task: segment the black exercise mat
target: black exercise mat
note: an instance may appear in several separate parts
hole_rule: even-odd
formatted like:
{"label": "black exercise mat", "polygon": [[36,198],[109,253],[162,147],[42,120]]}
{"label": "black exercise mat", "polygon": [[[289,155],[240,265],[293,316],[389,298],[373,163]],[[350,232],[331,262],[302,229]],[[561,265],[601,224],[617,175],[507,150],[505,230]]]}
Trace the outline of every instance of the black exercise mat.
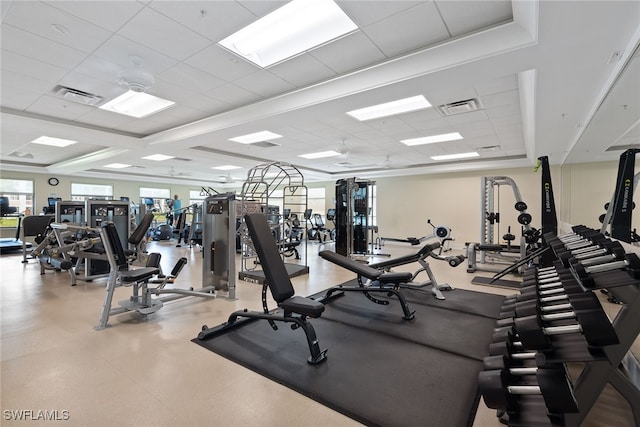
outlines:
{"label": "black exercise mat", "polygon": [[517,281],[502,279],[498,279],[492,282],[492,278],[477,276],[471,280],[471,284],[484,285],[519,290],[522,286],[522,281]]}
{"label": "black exercise mat", "polygon": [[[328,406],[369,426],[460,426],[471,425],[478,404],[477,379],[482,367],[481,357],[487,354],[495,322],[487,317],[431,306],[433,296],[414,291],[402,291],[419,302],[410,302],[412,309],[416,309],[416,321],[404,321],[397,301],[387,306],[376,305],[358,292],[351,292],[328,304],[321,318],[311,320],[316,330],[321,348],[328,348],[327,360],[316,367],[307,363],[309,352],[303,331],[291,329],[280,322],[278,331],[273,331],[266,320],[251,321],[220,336],[206,341],[192,340],[204,347]],[[492,306],[497,317],[501,303],[492,295],[477,293],[462,295],[457,303],[454,294],[465,294],[470,291],[454,290],[445,294],[451,305],[462,305],[460,301],[473,297],[474,306]],[[425,344],[437,329],[441,336],[435,339],[435,345],[452,347],[450,352]],[[419,316],[426,317],[428,309],[437,312],[430,325],[418,320]],[[473,332],[459,336],[461,325]],[[472,321],[460,323],[459,317],[469,317]],[[443,335],[458,337],[445,339]]]}
{"label": "black exercise mat", "polygon": [[[410,321],[402,319],[403,311],[397,298],[383,296],[379,293],[372,293],[376,298],[387,301],[389,305],[382,305],[370,302],[362,292],[348,292],[332,301],[321,317],[339,322],[400,338],[437,349],[480,360],[488,354],[488,341],[476,339],[477,330],[492,330],[500,311],[505,297],[464,290],[455,290],[444,292],[445,300],[436,300],[429,290],[424,290],[402,290],[410,309],[415,311],[415,318]],[[316,299],[325,293],[320,293],[310,297]]]}

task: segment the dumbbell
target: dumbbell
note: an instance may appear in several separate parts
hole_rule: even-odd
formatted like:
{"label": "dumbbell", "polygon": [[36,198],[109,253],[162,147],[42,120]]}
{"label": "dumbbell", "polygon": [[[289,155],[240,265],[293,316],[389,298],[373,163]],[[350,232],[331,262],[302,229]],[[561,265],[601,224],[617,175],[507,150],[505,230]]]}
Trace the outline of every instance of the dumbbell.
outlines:
{"label": "dumbbell", "polygon": [[559,369],[536,369],[535,376],[537,384],[523,384],[518,376],[512,374],[507,370],[488,370],[479,372],[479,388],[487,407],[511,412],[519,409],[518,396],[527,395],[541,395],[549,412],[554,413],[573,413],[578,412],[577,403],[574,395],[572,386],[565,372]]}
{"label": "dumbbell", "polygon": [[[517,302],[506,310],[500,313],[500,320],[516,317],[525,317],[539,313],[546,314],[569,310],[587,310],[601,307],[600,303],[596,296],[591,292],[575,295],[572,299],[567,295],[566,299],[559,301],[551,301],[545,302],[539,299]],[[497,326],[506,326],[506,324],[501,324]],[[498,319],[497,325],[500,321]]]}
{"label": "dumbbell", "polygon": [[606,263],[585,266],[580,261],[570,261],[570,268],[574,276],[584,287],[591,288],[595,286],[595,281],[598,277],[602,277],[602,273],[611,272],[617,270],[625,271],[631,277],[636,280],[640,280],[640,258],[634,253],[624,254],[624,258],[620,260]]}
{"label": "dumbbell", "polygon": [[503,302],[502,310],[507,311],[513,308],[517,302],[521,302],[537,300],[557,296],[562,296],[566,295],[570,298],[575,295],[579,295],[584,293],[584,291],[573,279],[571,280],[565,279],[564,281],[545,284],[525,289],[519,294],[507,299]]}
{"label": "dumbbell", "polygon": [[551,340],[552,336],[581,333],[589,345],[599,347],[618,344],[619,342],[616,332],[606,314],[600,307],[599,309],[573,311],[571,315],[566,314],[555,316],[557,320],[568,319],[570,315],[577,319],[578,323],[558,326],[548,326],[543,315],[533,315],[514,319],[514,328],[524,348],[534,350],[550,349],[554,346]]}
{"label": "dumbbell", "polygon": [[[600,303],[594,304],[593,300],[589,300],[584,304],[586,308],[580,309],[574,308],[574,306],[570,304],[561,304],[562,308],[558,308],[557,310],[543,309],[547,307],[530,306],[522,310],[522,313],[518,313],[516,308],[513,316],[506,316],[496,321],[496,327],[502,327],[514,324],[515,319],[533,316],[537,316],[542,322],[552,322],[560,320],[564,320],[577,319],[579,311],[601,309]],[[577,299],[575,304],[579,305],[580,304]]]}
{"label": "dumbbell", "polygon": [[614,260],[622,258],[625,254],[625,250],[619,242],[611,241],[602,241],[595,245],[594,245],[575,250],[560,251],[556,251],[557,258],[562,262],[563,266],[568,267],[570,258],[582,261],[589,262],[595,258],[599,258],[604,257],[605,261],[595,261],[598,262],[609,262],[607,260]]}

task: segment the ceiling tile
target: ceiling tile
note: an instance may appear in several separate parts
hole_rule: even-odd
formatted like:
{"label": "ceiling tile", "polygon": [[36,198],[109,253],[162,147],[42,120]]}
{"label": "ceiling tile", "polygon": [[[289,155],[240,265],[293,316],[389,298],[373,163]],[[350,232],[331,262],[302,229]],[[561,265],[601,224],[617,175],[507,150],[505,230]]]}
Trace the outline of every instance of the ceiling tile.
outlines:
{"label": "ceiling tile", "polygon": [[377,63],[385,59],[385,55],[361,31],[356,31],[348,35],[337,40],[310,51],[309,54],[337,73],[341,74],[355,70],[365,66]]}
{"label": "ceiling tile", "polygon": [[37,101],[30,105],[26,111],[30,113],[41,114],[45,114],[52,117],[60,118],[69,120],[73,120],[93,109],[92,107],[50,96],[41,96]]}
{"label": "ceiling tile", "polygon": [[[234,1],[213,1],[209,0],[199,1],[172,1],[161,0],[152,2],[150,7],[216,43],[234,32],[256,20],[257,16],[245,7]],[[272,2],[263,2],[267,4]]]}
{"label": "ceiling tile", "polygon": [[120,35],[178,60],[181,61],[193,55],[211,44],[211,41],[182,25],[152,9],[145,8],[119,30]]}
{"label": "ceiling tile", "polygon": [[224,102],[233,107],[238,107],[257,100],[262,99],[260,96],[230,83],[228,83],[207,92],[206,95],[219,101]]}
{"label": "ceiling tile", "polygon": [[511,75],[501,76],[491,79],[476,81],[472,82],[479,96],[483,97],[483,96],[496,93],[503,92],[510,90],[518,89],[518,76],[515,74],[509,74]]}
{"label": "ceiling tile", "polygon": [[368,2],[364,8],[358,1],[348,0],[338,0],[336,2],[347,15],[361,28],[382,20],[418,5],[423,1],[411,1],[383,0]]}
{"label": "ceiling tile", "polygon": [[303,54],[268,68],[270,72],[288,82],[298,87],[302,87],[328,79],[337,75],[334,71],[312,56],[308,54]]}
{"label": "ceiling tile", "polygon": [[473,32],[483,28],[512,20],[512,9],[510,0],[481,0],[463,1],[435,0],[438,9],[450,33],[454,37]]}
{"label": "ceiling tile", "polygon": [[[175,59],[126,38],[115,35],[92,53],[97,57],[105,60],[120,67],[121,71],[131,68],[140,68],[144,71],[153,74],[151,75],[159,74],[177,63]],[[139,67],[133,64],[138,58],[142,60],[142,64]],[[114,78],[118,79],[118,74]]]}
{"label": "ceiling tile", "polygon": [[[19,80],[19,83],[13,84],[8,77],[9,73],[17,77],[17,74],[4,71],[2,73],[2,85],[0,91],[0,106],[3,108],[15,109],[20,111],[24,110],[41,96],[41,92],[36,89],[29,87],[28,81],[20,76],[15,80]],[[50,87],[49,82],[41,82],[43,83]],[[34,79],[28,79],[31,81],[38,81]]]}
{"label": "ceiling tile", "polygon": [[427,2],[414,7],[375,23],[362,28],[365,33],[387,57],[392,57],[440,42],[450,37],[433,3]]}
{"label": "ceiling tile", "polygon": [[37,35],[9,25],[4,25],[2,28],[2,49],[16,53],[25,56],[30,56],[30,54],[35,54],[34,58],[40,61],[63,68],[72,68],[76,66],[86,57],[86,53],[62,44],[47,39]]}
{"label": "ceiling tile", "polygon": [[296,88],[295,86],[278,77],[269,71],[265,70],[261,70],[240,78],[234,81],[234,85],[239,86],[251,92],[266,98],[290,91]]}
{"label": "ceiling tile", "polygon": [[230,82],[259,70],[260,68],[242,59],[223,48],[217,45],[213,45],[185,60],[186,63],[215,76],[220,79]]}
{"label": "ceiling tile", "polygon": [[[95,49],[111,36],[111,32],[41,2],[31,1],[13,1],[4,19],[3,23],[9,24],[57,42],[88,53]],[[53,24],[60,25],[67,29],[68,33],[60,33],[52,28]]]}
{"label": "ceiling tile", "polygon": [[45,2],[56,8],[60,9],[82,19],[114,32],[120,28],[137,13],[144,7],[140,2],[132,1],[108,1],[102,0],[80,1],[68,1],[57,0]]}
{"label": "ceiling tile", "polygon": [[[37,79],[54,83],[56,82],[66,74],[66,69],[42,62],[32,58],[23,56],[3,49],[0,52],[2,60],[2,69],[10,71]],[[53,88],[53,83],[50,88]]]}
{"label": "ceiling tile", "polygon": [[520,103],[520,99],[518,90],[510,90],[508,91],[491,94],[486,95],[481,98],[481,103],[484,108],[487,109],[509,105],[513,106],[515,109],[519,108]]}
{"label": "ceiling tile", "polygon": [[205,92],[226,83],[225,81],[209,73],[192,66],[185,63],[180,63],[155,76],[160,80],[168,82],[194,91]]}

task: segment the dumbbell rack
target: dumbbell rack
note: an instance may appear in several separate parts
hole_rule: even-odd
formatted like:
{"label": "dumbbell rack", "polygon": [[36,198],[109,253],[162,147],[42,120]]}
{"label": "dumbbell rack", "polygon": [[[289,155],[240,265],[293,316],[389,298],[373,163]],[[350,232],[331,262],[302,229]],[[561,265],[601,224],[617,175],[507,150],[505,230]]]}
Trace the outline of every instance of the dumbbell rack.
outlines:
{"label": "dumbbell rack", "polygon": [[[633,257],[624,258],[631,260],[625,268],[603,273],[594,268],[588,273],[576,267],[576,261],[560,252],[562,247],[561,239],[553,235],[545,235],[545,240],[551,244],[557,259],[554,264],[554,268],[544,269],[533,268],[525,273],[525,282],[538,281],[539,272],[553,270],[568,294],[573,291],[572,297],[580,299],[599,289],[607,289],[611,296],[621,302],[622,306],[610,326],[617,337],[617,344],[599,343],[604,345],[587,344],[588,331],[583,330],[583,335],[575,334],[549,337],[549,348],[528,349],[522,344],[520,350],[535,352],[535,361],[540,371],[570,362],[584,362],[584,368],[572,385],[573,396],[563,396],[565,401],[575,400],[577,407],[558,410],[557,403],[552,414],[549,409],[549,399],[540,387],[544,400],[530,400],[538,396],[524,396],[514,411],[512,396],[504,397],[511,409],[491,405],[502,399],[499,392],[497,401],[494,393],[483,391],[483,381],[499,382],[496,377],[486,370],[497,368],[485,362],[485,372],[481,374],[481,390],[489,407],[507,410],[509,426],[580,426],[608,383],[613,386],[628,403],[633,415],[636,425],[640,425],[640,363],[629,350],[640,333],[640,265],[634,265]],[[498,321],[495,337],[508,341],[494,344],[494,349],[504,349],[504,360],[516,360],[523,357],[524,353],[515,353],[517,327],[508,328],[509,319]],[[585,232],[586,226],[574,227],[574,232]],[[521,294],[512,300],[523,301],[527,295]],[[548,289],[536,282],[535,289]],[[595,230],[590,230],[589,235],[593,238]],[[501,374],[511,371],[503,368]],[[599,245],[604,246],[600,235]],[[525,337],[519,334],[523,342]],[[573,286],[570,291],[567,286]],[[509,391],[503,391],[507,396]]]}

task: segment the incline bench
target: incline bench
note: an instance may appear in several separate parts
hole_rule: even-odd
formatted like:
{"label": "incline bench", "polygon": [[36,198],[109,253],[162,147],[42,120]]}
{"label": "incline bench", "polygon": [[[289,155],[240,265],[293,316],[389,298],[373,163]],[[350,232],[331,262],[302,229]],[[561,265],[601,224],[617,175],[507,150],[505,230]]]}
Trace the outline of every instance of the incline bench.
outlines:
{"label": "incline bench", "polygon": [[[325,303],[341,295],[343,291],[354,291],[363,292],[368,299],[378,304],[387,305],[389,301],[376,298],[370,294],[376,292],[395,295],[400,302],[403,312],[403,319],[410,320],[414,318],[414,311],[411,311],[404,297],[399,291],[400,284],[410,282],[414,274],[407,272],[385,272],[361,263],[349,258],[331,251],[319,251],[319,255],[323,258],[357,274],[358,286],[349,286],[339,285],[328,289],[326,293],[319,301]],[[362,279],[364,277],[370,281],[369,286],[366,286]]]}
{"label": "incline bench", "polygon": [[[453,289],[449,284],[445,283],[439,284],[426,259],[429,257],[439,260],[444,260],[452,267],[456,267],[464,261],[464,256],[456,256],[444,257],[434,252],[441,247],[440,241],[434,241],[424,245],[418,252],[371,264],[369,266],[376,269],[387,271],[391,268],[416,262],[420,264],[421,268],[414,273],[411,279],[412,283],[401,286],[407,288],[414,289],[432,285],[431,291],[435,298],[441,300],[446,299],[441,291],[448,291]],[[422,271],[426,272],[429,280],[420,284],[413,283],[418,275]]]}
{"label": "incline bench", "polygon": [[[325,360],[327,350],[320,350],[315,330],[307,318],[319,318],[325,309],[322,303],[311,299],[294,295],[295,291],[266,218],[263,213],[245,214],[245,220],[248,231],[265,274],[265,282],[262,289],[263,312],[251,311],[246,309],[233,312],[224,324],[211,328],[204,324],[202,330],[198,335],[198,340],[206,340],[224,333],[231,329],[252,319],[266,319],[273,329],[277,330],[276,321],[288,323],[292,323],[292,329],[302,328],[305,333],[311,356],[306,360],[311,364],[319,364]],[[271,291],[272,296],[280,309],[280,313],[268,310],[266,294],[267,288]],[[238,322],[239,317],[246,318]]]}

